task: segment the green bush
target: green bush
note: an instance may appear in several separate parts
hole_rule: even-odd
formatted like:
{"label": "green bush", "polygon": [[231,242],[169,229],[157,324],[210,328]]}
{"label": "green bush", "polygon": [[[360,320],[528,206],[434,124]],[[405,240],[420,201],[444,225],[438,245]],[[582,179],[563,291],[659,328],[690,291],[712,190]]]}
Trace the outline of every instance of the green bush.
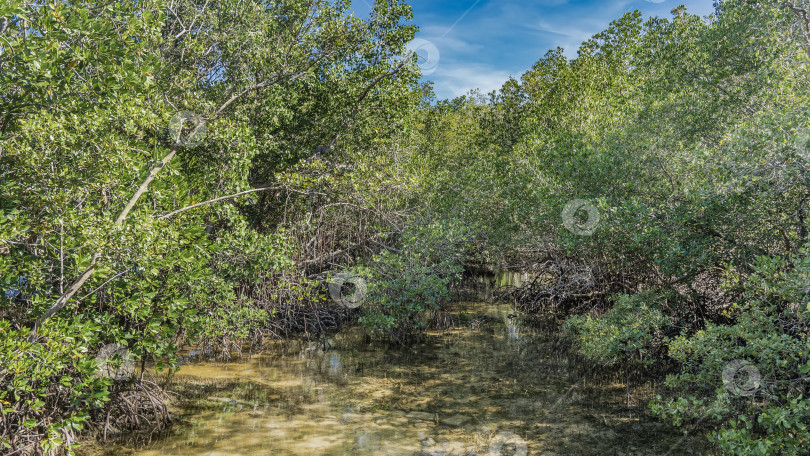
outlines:
{"label": "green bush", "polygon": [[97,362],[90,349],[98,346],[99,325],[75,317],[70,320],[51,320],[44,323],[36,335],[29,329],[15,329],[8,321],[0,320],[0,411],[0,447],[24,454],[38,454],[42,451],[49,452],[64,447],[69,450],[76,447],[77,433],[82,430],[94,411],[102,408],[108,400],[108,388],[113,380],[97,375]]}
{"label": "green bush", "polygon": [[672,320],[660,310],[660,297],[654,292],[645,292],[633,295],[619,295],[611,309],[602,316],[580,315],[567,318],[562,330],[574,339],[580,352],[585,358],[606,366],[615,365],[629,360],[644,365],[655,362],[654,353],[666,339],[663,335],[663,330]]}
{"label": "green bush", "polygon": [[[805,454],[810,442],[810,432],[807,427],[810,422],[810,337],[810,306],[808,299],[810,288],[810,258],[803,249],[791,262],[778,258],[761,257],[757,261],[754,274],[745,283],[745,301],[731,305],[725,314],[734,322],[728,325],[708,324],[704,329],[677,337],[670,343],[669,354],[681,364],[678,372],[668,376],[666,383],[675,398],[659,397],[650,404],[654,412],[678,425],[686,421],[699,418],[718,426],[711,436],[725,454],[746,455],[784,454],[788,455]],[[754,379],[743,374],[740,378],[730,377],[728,369],[732,362],[751,364]],[[733,386],[745,386],[742,392]]]}
{"label": "green bush", "polygon": [[426,317],[437,310],[441,304],[449,300],[451,286],[460,279],[463,268],[461,263],[463,242],[465,238],[465,231],[455,224],[444,222],[436,222],[428,224],[411,226],[400,236],[397,252],[386,250],[375,256],[367,269],[368,293],[363,316],[358,319],[370,335],[387,337],[403,346],[413,340],[426,327]]}

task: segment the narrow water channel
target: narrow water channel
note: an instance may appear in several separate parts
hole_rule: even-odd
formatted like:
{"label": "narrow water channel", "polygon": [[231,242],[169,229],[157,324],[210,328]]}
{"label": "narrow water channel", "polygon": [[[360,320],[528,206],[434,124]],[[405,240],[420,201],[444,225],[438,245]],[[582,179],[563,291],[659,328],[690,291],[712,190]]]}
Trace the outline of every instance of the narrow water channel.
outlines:
{"label": "narrow water channel", "polygon": [[631,407],[627,407],[626,386],[620,382],[599,382],[577,376],[571,357],[561,354],[549,333],[525,324],[507,307],[480,303],[460,303],[459,329],[430,333],[427,342],[402,351],[364,344],[357,329],[347,329],[324,343],[279,342],[261,354],[241,362],[192,364],[183,366],[174,378],[174,386],[182,391],[177,424],[169,434],[155,438],[146,446],[106,450],[141,456],[188,455],[202,456],[267,455],[658,455],[696,454],[701,438],[689,438],[645,414],[650,389],[631,389]]}

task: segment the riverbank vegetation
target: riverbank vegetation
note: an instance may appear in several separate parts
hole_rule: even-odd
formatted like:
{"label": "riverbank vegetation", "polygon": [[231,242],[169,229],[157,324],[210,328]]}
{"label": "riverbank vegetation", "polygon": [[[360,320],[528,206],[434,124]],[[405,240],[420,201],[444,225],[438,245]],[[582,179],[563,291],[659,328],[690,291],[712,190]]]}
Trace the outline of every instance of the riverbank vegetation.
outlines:
{"label": "riverbank vegetation", "polygon": [[[12,2],[0,9],[0,235],[0,446],[6,454],[58,454],[74,451],[80,434],[102,436],[169,423],[162,392],[142,368],[174,369],[185,345],[227,360],[266,338],[312,336],[358,320],[370,338],[410,344],[448,303],[466,265],[521,265],[544,273],[510,297],[520,311],[557,313],[567,318],[563,329],[583,356],[597,364],[661,375],[667,389],[648,406],[664,420],[707,434],[720,452],[731,454],[801,454],[810,442],[809,353],[810,274],[808,205],[810,198],[810,21],[802,2],[738,0],[720,2],[711,18],[699,18],[678,7],[669,18],[645,18],[630,12],[581,45],[574,59],[552,49],[518,79],[509,79],[498,92],[438,101],[406,47],[416,30],[406,2],[378,0],[368,19],[349,14],[350,2],[317,0],[259,3],[232,1]],[[136,362],[136,375],[117,379],[98,375],[96,353],[109,343],[124,346]],[[358,309],[336,306],[325,283],[341,272],[368,286]]]}

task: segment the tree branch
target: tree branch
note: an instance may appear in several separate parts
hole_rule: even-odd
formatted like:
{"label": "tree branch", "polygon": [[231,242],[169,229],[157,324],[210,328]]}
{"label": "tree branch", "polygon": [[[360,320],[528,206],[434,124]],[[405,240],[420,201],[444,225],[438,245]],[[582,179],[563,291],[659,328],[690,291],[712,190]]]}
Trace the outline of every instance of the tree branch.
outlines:
{"label": "tree branch", "polygon": [[[127,203],[115,221],[115,226],[121,226],[126,220],[130,212],[160,171],[164,167],[174,158],[181,144],[176,142],[172,147],[169,153],[155,166],[151,169],[148,175]],[[308,65],[296,72],[277,75],[275,78],[251,86],[234,95],[222,104],[212,117],[216,118],[223,114],[228,107],[241,97],[253,90],[260,90],[275,84],[284,79],[294,80],[306,72],[329,54],[324,51]],[[56,301],[37,321],[36,327],[43,321],[49,318],[62,309],[92,275],[101,256],[100,251],[93,255],[90,266],[84,271],[77,280],[72,283],[67,292],[63,293]],[[160,218],[166,218],[192,208],[258,191],[270,189],[266,187],[261,189],[255,189],[197,204],[165,215]],[[363,97],[367,94],[370,88],[364,92]],[[383,78],[379,77],[377,81]]]}
{"label": "tree branch", "polygon": [[806,45],[810,51],[810,19],[808,19],[808,11],[805,9],[797,7],[794,3],[788,0],[784,0],[784,4],[797,15],[800,19],[802,23],[803,32],[802,34],[805,40]]}
{"label": "tree branch", "polygon": [[180,145],[177,141],[168,154],[154,167],[150,171],[147,177],[141,184],[136,192],[130,199],[125,207],[116,219],[115,224],[119,225],[123,224],[131,210],[148,187],[155,178],[162,168],[166,166],[174,157]]}
{"label": "tree branch", "polygon": [[169,219],[176,215],[189,210],[199,207],[230,199],[236,198],[251,193],[269,190],[279,189],[282,187],[264,187],[244,191],[233,194],[194,204],[159,216],[160,219]]}
{"label": "tree branch", "polygon": [[58,298],[54,305],[50,308],[38,319],[35,327],[39,326],[41,322],[51,317],[65,306],[71,297],[73,297],[83,285],[90,277],[94,271],[101,256],[101,253],[95,253],[92,257],[90,266],[87,268],[77,280],[73,282],[67,291]]}
{"label": "tree branch", "polygon": [[397,67],[392,70],[380,75],[371,82],[363,91],[357,101],[351,113],[344,118],[344,121],[339,130],[330,142],[328,146],[324,147],[319,147],[314,155],[307,159],[307,162],[310,162],[323,153],[329,153],[336,144],[341,135],[349,128],[351,124],[360,112],[360,108],[363,102],[373,88],[386,78],[398,74],[410,59],[403,59]]}
{"label": "tree branch", "polygon": [[[119,214],[114,223],[115,226],[121,226],[126,220],[132,209],[162,168],[166,166],[176,154],[180,144],[176,143],[169,152],[157,165],[152,168],[147,176]],[[54,304],[37,320],[37,327],[43,321],[49,318],[66,306],[67,302],[74,296],[83,285],[92,275],[101,256],[101,252],[96,252],[91,259],[91,264],[83,272],[77,280],[73,282],[66,292],[61,295]]]}
{"label": "tree branch", "polygon": [[221,197],[187,206],[158,216],[159,219],[168,219],[180,213],[199,207],[242,196],[251,193],[270,190],[284,190],[288,192],[302,194],[306,195],[315,194],[326,196],[326,194],[316,192],[295,190],[284,186],[276,186],[274,187],[266,187],[256,188]]}
{"label": "tree branch", "polygon": [[273,79],[269,79],[261,83],[250,86],[238,93],[234,95],[223,104],[215,113],[213,117],[215,118],[220,116],[233,102],[250,92],[255,90],[259,90],[274,85],[286,77],[289,77],[289,81],[295,80],[307,71],[325,56],[323,54],[310,65],[297,72],[279,75]]}

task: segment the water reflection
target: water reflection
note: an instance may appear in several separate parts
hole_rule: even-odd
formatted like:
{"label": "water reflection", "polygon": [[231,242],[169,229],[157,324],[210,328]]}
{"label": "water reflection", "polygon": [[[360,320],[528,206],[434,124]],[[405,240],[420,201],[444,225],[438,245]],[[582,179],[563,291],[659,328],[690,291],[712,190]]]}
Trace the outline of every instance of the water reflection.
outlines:
{"label": "water reflection", "polygon": [[339,374],[341,371],[340,357],[336,354],[333,354],[330,359],[330,374],[334,376]]}
{"label": "water reflection", "polygon": [[[548,336],[525,324],[506,307],[467,303],[461,328],[431,334],[426,343],[402,351],[364,345],[361,334],[351,329],[324,343],[280,343],[267,353],[242,363],[184,365],[178,375],[184,386],[198,397],[181,403],[182,421],[167,437],[133,453],[140,456],[175,455],[472,455],[523,454],[632,455],[666,453],[682,436],[668,427],[637,416],[646,402],[631,417],[624,408],[624,384],[593,385],[572,376],[571,360],[557,351]],[[686,441],[669,454],[685,454],[694,442]]]}

